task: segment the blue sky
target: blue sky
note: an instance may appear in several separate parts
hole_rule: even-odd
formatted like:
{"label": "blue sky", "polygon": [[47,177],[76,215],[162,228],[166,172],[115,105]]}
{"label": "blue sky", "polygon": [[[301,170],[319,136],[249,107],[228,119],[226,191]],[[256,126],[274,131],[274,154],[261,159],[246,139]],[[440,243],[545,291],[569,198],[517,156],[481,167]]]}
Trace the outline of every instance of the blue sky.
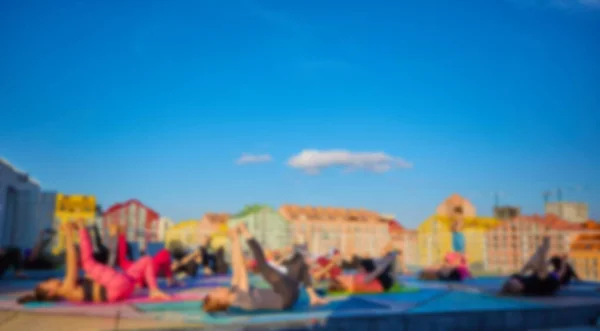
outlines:
{"label": "blue sky", "polygon": [[[0,154],[39,179],[45,188],[74,193],[96,194],[104,206],[134,197],[176,220],[199,217],[205,212],[234,212],[247,203],[260,202],[276,206],[288,203],[369,208],[394,215],[411,228],[425,219],[444,198],[455,191],[473,200],[482,215],[491,215],[492,192],[502,191],[501,203],[519,204],[526,213],[543,212],[542,191],[563,186],[565,199],[589,202],[593,218],[600,219],[600,132],[600,8],[597,1],[333,1],[144,1],[62,1],[3,1],[0,6]],[[239,164],[235,162],[244,153],[263,156],[263,163]],[[304,150],[317,150],[312,158],[287,162]],[[326,154],[327,150],[344,150],[347,154]]]}

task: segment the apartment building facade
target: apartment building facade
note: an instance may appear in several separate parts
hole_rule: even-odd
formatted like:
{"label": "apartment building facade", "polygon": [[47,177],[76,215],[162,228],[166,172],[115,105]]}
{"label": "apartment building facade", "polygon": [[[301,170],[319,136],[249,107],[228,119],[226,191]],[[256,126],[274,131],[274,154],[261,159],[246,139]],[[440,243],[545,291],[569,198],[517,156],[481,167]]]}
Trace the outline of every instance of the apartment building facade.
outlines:
{"label": "apartment building facade", "polygon": [[503,274],[513,273],[521,269],[524,264],[537,249],[542,242],[544,236],[550,236],[550,255],[569,253],[570,244],[576,236],[587,230],[580,224],[571,223],[552,215],[538,215],[526,216],[522,215],[514,219],[505,221],[485,234],[486,245],[485,250],[485,269],[491,272]]}
{"label": "apartment building facade", "polygon": [[571,244],[569,257],[571,262],[579,277],[588,281],[600,281],[600,233],[595,232],[593,233],[587,233],[581,234],[575,238]]}
{"label": "apartment building facade", "polygon": [[115,223],[125,227],[127,241],[145,243],[157,241],[158,229],[160,214],[136,199],[132,199],[121,203],[117,203],[108,208],[103,215],[104,230],[108,228],[108,224]]}
{"label": "apartment building facade", "polygon": [[405,266],[408,268],[414,268],[418,266],[418,259],[419,255],[418,246],[418,231],[411,229],[407,229],[405,228],[402,234],[403,240],[402,238],[403,244],[403,255]]}
{"label": "apartment building facade", "polygon": [[223,247],[227,247],[228,243],[228,239],[227,235],[228,227],[231,217],[231,215],[227,213],[205,213],[198,224],[196,243],[199,245],[206,237],[211,237],[211,249],[217,249]]}
{"label": "apartment building facade", "polygon": [[199,229],[200,220],[190,219],[192,220],[186,220],[176,223],[172,226],[166,231],[165,236],[164,242],[166,247],[170,249],[175,247],[183,249],[189,249],[197,247],[199,244],[198,227]]}
{"label": "apartment building facade", "polygon": [[267,250],[280,250],[291,245],[293,240],[290,222],[277,211],[267,206],[259,206],[259,208],[245,208],[249,212],[242,212],[231,217],[227,223],[230,226],[235,226],[241,223],[245,223],[249,230],[263,246]]}
{"label": "apartment building facade", "polygon": [[479,217],[473,204],[465,198],[457,194],[453,194],[436,207],[435,214],[420,224],[417,229],[418,235],[418,259],[419,265],[424,266],[436,265],[442,262],[445,255],[449,252],[453,251],[453,230],[457,221],[461,223],[460,230],[465,240],[465,254],[468,262],[473,270],[479,270],[484,268],[485,245],[484,234],[488,231],[496,226],[500,222],[496,218],[490,217]]}
{"label": "apartment building facade", "polygon": [[[79,219],[83,219],[91,221],[96,219],[96,209],[97,205],[95,196],[82,194],[73,194],[57,193],[56,195],[54,213],[54,225],[57,230],[57,235],[54,242],[53,251],[56,255],[63,251],[65,246],[65,236],[61,231],[61,225],[67,222],[75,221]],[[77,236],[74,240],[78,241]]]}
{"label": "apartment building facade", "polygon": [[336,248],[344,254],[349,255],[355,254],[363,256],[379,256],[383,249],[391,240],[389,229],[389,219],[382,216],[375,212],[362,209],[354,209],[289,205],[284,205],[279,208],[279,213],[290,222],[290,230],[292,238],[304,237],[312,252],[320,255],[329,252],[332,248]]}
{"label": "apartment building facade", "polygon": [[545,214],[553,214],[564,220],[574,223],[583,223],[589,219],[589,209],[587,203],[573,202],[560,201],[556,202],[552,202],[546,203],[545,208]]}
{"label": "apartment building facade", "polygon": [[416,266],[418,257],[417,250],[417,232],[414,230],[410,230],[402,226],[401,224],[394,220],[389,220],[389,228],[390,238],[394,247],[398,250],[397,271],[404,271],[409,268],[413,268]]}
{"label": "apartment building facade", "polygon": [[4,247],[7,246],[15,246],[23,248],[31,248],[35,243],[41,230],[52,226],[53,219],[52,214],[54,193],[41,191],[40,183],[25,172],[14,167],[9,161],[0,158],[0,245]]}
{"label": "apartment building facade", "polygon": [[165,240],[166,234],[169,228],[171,228],[174,224],[173,220],[169,218],[165,217],[160,217],[159,221],[158,222],[156,239],[160,242],[164,242]]}

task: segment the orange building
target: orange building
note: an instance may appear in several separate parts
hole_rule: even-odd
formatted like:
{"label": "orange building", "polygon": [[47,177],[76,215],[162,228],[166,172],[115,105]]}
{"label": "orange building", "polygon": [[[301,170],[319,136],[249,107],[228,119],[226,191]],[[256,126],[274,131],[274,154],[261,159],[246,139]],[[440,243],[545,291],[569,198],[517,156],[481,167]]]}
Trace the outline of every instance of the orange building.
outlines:
{"label": "orange building", "polygon": [[291,223],[291,231],[294,236],[303,235],[314,254],[323,254],[336,247],[344,254],[356,254],[364,256],[379,256],[386,244],[390,241],[389,224],[389,219],[382,216],[376,212],[362,209],[353,209],[288,205],[282,205],[279,210],[280,214]]}
{"label": "orange building", "polygon": [[418,231],[410,229],[405,229],[403,234],[404,238],[404,253],[403,253],[405,265],[409,267],[418,265],[419,252],[418,251],[419,246],[418,245]]}
{"label": "orange building", "polygon": [[417,231],[404,228],[401,224],[394,220],[389,220],[389,232],[391,241],[395,248],[399,250],[398,258],[397,262],[399,271],[405,271],[407,267],[416,265],[418,257],[417,251],[418,245],[418,240]]}
{"label": "orange building", "polygon": [[406,264],[404,256],[405,250],[404,252],[405,246],[405,235],[404,237],[405,228],[395,220],[389,220],[389,232],[391,241],[394,248],[398,250],[397,261],[396,260],[398,270],[406,270]]}
{"label": "orange building", "polygon": [[583,279],[593,281],[598,281],[600,278],[600,233],[596,233],[582,234],[577,237],[570,246],[570,258],[574,268],[579,276]]}
{"label": "orange building", "polygon": [[568,253],[570,245],[574,238],[586,230],[582,225],[568,222],[553,215],[542,216],[534,215],[532,216],[520,216],[511,220],[505,221],[485,234],[485,251],[484,266],[485,270],[497,273],[512,273],[521,269],[524,264],[540,245],[544,236],[550,236],[550,255]]}

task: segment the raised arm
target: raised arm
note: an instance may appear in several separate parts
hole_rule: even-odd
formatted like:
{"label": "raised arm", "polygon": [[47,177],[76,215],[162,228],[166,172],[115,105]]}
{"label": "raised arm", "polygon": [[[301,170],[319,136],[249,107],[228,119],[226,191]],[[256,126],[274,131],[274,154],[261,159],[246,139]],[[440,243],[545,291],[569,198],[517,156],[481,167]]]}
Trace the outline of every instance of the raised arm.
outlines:
{"label": "raised arm", "polygon": [[63,282],[63,286],[71,287],[76,285],[79,277],[79,271],[78,258],[75,246],[74,239],[74,223],[68,222],[63,224],[62,228],[62,232],[64,236],[65,240],[66,264],[66,268],[65,277]]}
{"label": "raised arm", "polygon": [[240,235],[237,228],[230,230],[231,244],[232,266],[232,286],[236,286],[239,290],[244,291],[249,291],[249,285],[248,274],[242,250]]}

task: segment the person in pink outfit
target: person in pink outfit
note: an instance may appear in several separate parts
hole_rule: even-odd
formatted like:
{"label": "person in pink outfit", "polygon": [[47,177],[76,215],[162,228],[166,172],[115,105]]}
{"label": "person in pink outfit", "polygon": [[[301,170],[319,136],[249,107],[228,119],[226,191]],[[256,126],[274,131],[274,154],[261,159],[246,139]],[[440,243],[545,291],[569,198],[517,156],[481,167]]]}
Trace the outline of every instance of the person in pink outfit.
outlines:
{"label": "person in pink outfit", "polygon": [[[171,256],[169,250],[163,249],[151,258],[155,275],[156,276],[162,276],[166,278],[169,286],[173,286],[178,284],[174,279],[173,274]],[[127,254],[127,243],[123,229],[120,229],[118,237],[117,262],[118,266],[124,271],[129,270],[136,263],[128,259]],[[147,285],[144,278],[140,276],[137,280],[137,284],[142,287],[146,287]],[[141,258],[148,258],[147,256]]]}
{"label": "person in pink outfit", "polygon": [[[63,279],[54,278],[39,283],[35,288],[33,293],[18,298],[17,302],[21,304],[33,301],[61,301],[98,303],[103,302],[111,303],[126,300],[133,294],[137,280],[143,278],[148,285],[150,299],[169,299],[168,295],[159,290],[157,284],[152,259],[148,257],[141,258],[130,266],[126,272],[120,272],[96,261],[93,257],[93,249],[90,237],[83,220],[79,220],[77,227],[74,223],[68,223],[63,226],[66,242],[66,273]],[[80,241],[79,258],[80,262],[78,264],[77,254],[73,238],[75,228],[78,228]],[[85,274],[85,278],[79,279],[79,264],[80,264]]]}

